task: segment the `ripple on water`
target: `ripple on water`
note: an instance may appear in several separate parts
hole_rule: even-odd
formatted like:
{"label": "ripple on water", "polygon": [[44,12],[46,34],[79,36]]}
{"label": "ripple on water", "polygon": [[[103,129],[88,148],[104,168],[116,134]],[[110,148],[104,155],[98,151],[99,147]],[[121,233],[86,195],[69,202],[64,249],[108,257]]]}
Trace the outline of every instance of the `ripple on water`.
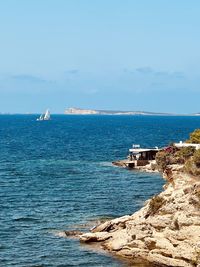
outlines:
{"label": "ripple on water", "polygon": [[71,266],[85,266],[89,267],[102,266],[116,267],[130,265],[128,263],[112,257],[107,254],[96,253],[88,247],[81,246],[77,240],[69,240],[63,237],[63,231],[72,229],[87,230],[105,218],[113,218],[127,214],[131,214],[142,206],[145,200],[162,190],[163,181],[158,174],[147,174],[123,169],[112,166],[111,161],[124,158],[127,154],[128,149],[134,142],[147,146],[163,146],[172,141],[177,141],[187,139],[188,133],[200,127],[200,117],[183,117],[103,116],[54,116],[53,120],[46,123],[37,123],[34,115],[22,116],[0,116],[0,145],[1,149],[0,158],[0,208],[1,266],[15,266],[19,267],[44,266],[52,267]]}

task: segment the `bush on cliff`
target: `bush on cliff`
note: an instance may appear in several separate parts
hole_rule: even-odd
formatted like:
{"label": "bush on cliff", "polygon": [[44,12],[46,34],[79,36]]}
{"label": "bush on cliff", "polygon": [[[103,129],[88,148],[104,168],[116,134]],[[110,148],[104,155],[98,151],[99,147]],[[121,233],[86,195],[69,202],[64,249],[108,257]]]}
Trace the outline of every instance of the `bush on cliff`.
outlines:
{"label": "bush on cliff", "polygon": [[156,155],[156,162],[158,170],[162,172],[166,169],[168,165],[175,164],[179,163],[178,162],[177,157],[175,157],[175,155],[177,152],[177,148],[173,146],[171,146],[163,150],[158,152]]}
{"label": "bush on cliff", "polygon": [[164,171],[166,168],[168,164],[167,156],[168,156],[167,152],[163,150],[164,151],[159,151],[156,155],[156,159],[157,167],[159,171]]}
{"label": "bush on cliff", "polygon": [[196,150],[193,156],[193,160],[196,167],[199,168],[200,168],[200,150]]}
{"label": "bush on cliff", "polygon": [[[156,159],[157,169],[162,172],[166,171],[168,165],[176,164],[180,164],[184,165],[184,171],[188,173],[193,175],[198,176],[200,175],[200,149],[196,150],[193,146],[178,148],[173,145],[171,145],[156,154]],[[190,134],[190,139],[186,142],[191,143],[199,143],[200,145],[200,129],[196,129],[193,133]]]}
{"label": "bush on cliff", "polygon": [[200,144],[200,129],[196,129],[195,131],[190,134],[190,139],[186,142],[191,143]]}
{"label": "bush on cliff", "polygon": [[164,204],[165,204],[166,200],[162,197],[158,195],[156,195],[150,200],[148,209],[147,213],[145,217],[148,218],[150,216],[151,216],[155,215]]}
{"label": "bush on cliff", "polygon": [[195,152],[195,148],[193,147],[184,147],[180,149],[180,150],[175,153],[175,157],[176,157],[178,163],[183,164],[192,156],[193,156],[194,152]]}
{"label": "bush on cliff", "polygon": [[189,160],[187,160],[185,164],[184,169],[186,172],[195,176],[200,176],[200,150],[196,150],[193,155]]}

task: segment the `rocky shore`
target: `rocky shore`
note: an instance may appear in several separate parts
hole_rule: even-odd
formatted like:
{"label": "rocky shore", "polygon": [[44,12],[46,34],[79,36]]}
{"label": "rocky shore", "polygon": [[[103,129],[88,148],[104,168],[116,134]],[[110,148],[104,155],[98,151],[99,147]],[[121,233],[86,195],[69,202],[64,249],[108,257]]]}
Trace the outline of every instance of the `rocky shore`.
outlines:
{"label": "rocky shore", "polygon": [[176,165],[174,164],[167,167],[162,175],[166,179],[166,183],[164,187],[164,191],[147,201],[144,207],[132,215],[119,218],[107,221],[93,228],[90,233],[79,234],[80,242],[91,243],[98,242],[105,249],[117,255],[127,258],[137,263],[148,262],[156,266],[170,266],[189,267],[200,266],[200,179],[191,175],[186,174],[183,170],[183,165]]}
{"label": "rocky shore", "polygon": [[155,172],[159,172],[157,168],[156,170],[156,161],[154,161],[152,160],[149,164],[142,166],[135,166],[131,168],[132,167],[128,167],[129,162],[130,161],[126,159],[124,160],[120,160],[112,162],[113,165],[119,167],[133,169],[138,171],[147,172],[151,172],[149,173]]}

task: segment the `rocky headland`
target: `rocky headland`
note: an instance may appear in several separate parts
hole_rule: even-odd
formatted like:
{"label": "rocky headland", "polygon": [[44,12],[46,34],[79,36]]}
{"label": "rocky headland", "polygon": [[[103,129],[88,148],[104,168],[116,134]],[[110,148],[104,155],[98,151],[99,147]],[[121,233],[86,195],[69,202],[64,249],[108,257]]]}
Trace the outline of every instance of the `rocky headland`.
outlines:
{"label": "rocky headland", "polygon": [[175,114],[161,113],[152,112],[140,111],[129,111],[111,110],[98,110],[88,109],[76,108],[73,107],[65,109],[64,114],[69,115],[166,115],[173,115]]}
{"label": "rocky headland", "polygon": [[126,216],[108,221],[95,227],[91,232],[80,235],[80,242],[100,242],[103,248],[117,255],[129,258],[137,263],[144,262],[148,262],[157,266],[176,266],[191,267],[200,265],[200,180],[183,172],[183,166],[179,165],[174,165],[167,168],[163,175],[166,180],[166,184],[163,192],[147,201],[145,206],[142,209],[130,216]]}
{"label": "rocky headland", "polygon": [[[89,233],[83,233],[77,232],[70,234],[79,238],[81,242],[89,244],[100,244],[102,248],[110,252],[115,255],[124,257],[137,264],[144,263],[155,266],[200,267],[200,149],[196,149],[191,146],[177,149],[173,145],[157,153],[156,158],[157,169],[162,173],[163,177],[166,181],[163,192],[153,197],[146,202],[143,208],[133,214],[110,220],[102,223],[91,229]],[[200,143],[200,129],[192,133],[188,143]]]}

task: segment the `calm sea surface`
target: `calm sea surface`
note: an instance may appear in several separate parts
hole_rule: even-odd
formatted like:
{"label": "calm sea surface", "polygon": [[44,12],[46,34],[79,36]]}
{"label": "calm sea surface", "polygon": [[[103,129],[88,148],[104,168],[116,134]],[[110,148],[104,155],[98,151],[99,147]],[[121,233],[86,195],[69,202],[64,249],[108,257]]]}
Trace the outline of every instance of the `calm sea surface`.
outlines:
{"label": "calm sea surface", "polygon": [[158,174],[147,174],[118,168],[111,165],[113,160],[126,158],[128,149],[135,143],[144,146],[163,146],[172,141],[178,141],[188,138],[188,134],[196,128],[200,128],[200,117],[165,117],[143,116],[56,116],[50,121],[38,122],[35,115],[17,115],[9,116],[3,114],[0,118],[0,266],[34,267],[51,266],[57,267],[72,266],[117,266],[129,266],[123,262],[104,253],[97,253],[89,246],[80,245],[78,241],[64,238],[59,236],[63,230],[79,229],[84,231],[93,226],[100,219],[117,217],[127,214],[131,214],[142,206],[145,200],[162,190],[163,181]]}

